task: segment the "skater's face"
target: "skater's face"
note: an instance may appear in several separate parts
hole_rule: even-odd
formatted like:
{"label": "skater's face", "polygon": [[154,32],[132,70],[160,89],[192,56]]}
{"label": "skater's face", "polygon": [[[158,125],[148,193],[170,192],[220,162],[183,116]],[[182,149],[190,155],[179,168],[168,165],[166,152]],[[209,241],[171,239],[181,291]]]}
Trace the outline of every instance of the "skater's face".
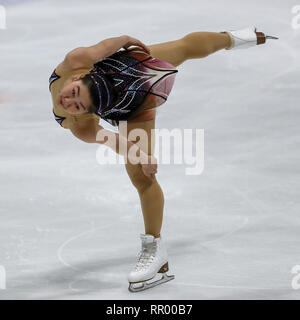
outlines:
{"label": "skater's face", "polygon": [[89,92],[87,86],[83,84],[81,80],[75,80],[66,84],[60,92],[58,99],[58,102],[63,109],[68,113],[73,115],[77,115],[87,113],[92,103]]}

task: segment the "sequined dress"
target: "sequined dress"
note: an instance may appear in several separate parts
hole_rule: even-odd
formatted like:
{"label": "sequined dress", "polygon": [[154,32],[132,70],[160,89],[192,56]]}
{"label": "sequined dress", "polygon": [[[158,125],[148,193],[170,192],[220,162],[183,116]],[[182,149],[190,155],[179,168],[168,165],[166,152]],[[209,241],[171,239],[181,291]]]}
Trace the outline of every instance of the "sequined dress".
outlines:
{"label": "sequined dress", "polygon": [[[175,67],[169,63],[153,57],[142,51],[136,49],[128,51],[119,51],[114,54],[95,64],[90,73],[98,75],[97,79],[102,78],[99,80],[101,91],[100,89],[101,101],[97,114],[103,119],[113,125],[117,126],[120,120],[129,120],[134,119],[144,113],[163,104],[167,99],[172,89],[177,71]],[[54,71],[49,80],[50,84],[57,79]],[[61,124],[64,119],[55,118]]]}

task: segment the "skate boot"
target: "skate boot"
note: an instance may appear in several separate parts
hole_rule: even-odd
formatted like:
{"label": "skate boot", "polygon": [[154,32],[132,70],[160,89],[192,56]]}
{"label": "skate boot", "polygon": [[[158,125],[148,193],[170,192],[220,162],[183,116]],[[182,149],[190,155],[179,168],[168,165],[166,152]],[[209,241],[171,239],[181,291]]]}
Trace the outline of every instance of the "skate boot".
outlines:
{"label": "skate boot", "polygon": [[[128,276],[129,286],[129,291],[133,292],[137,292],[145,290],[174,279],[174,275],[169,276],[165,273],[168,271],[168,259],[166,250],[162,243],[161,238],[154,238],[154,236],[146,234],[145,235],[141,234],[142,247],[139,256],[138,261],[134,269],[130,272]],[[154,279],[158,273],[163,275],[157,280]]]}
{"label": "skate boot", "polygon": [[232,43],[230,47],[225,49],[228,49],[226,50],[237,49],[246,49],[250,47],[266,43],[266,39],[279,39],[276,37],[270,36],[266,36],[265,34],[261,32],[257,32],[256,26],[243,29],[234,31],[225,31],[221,33],[227,33],[230,37],[232,41]]}

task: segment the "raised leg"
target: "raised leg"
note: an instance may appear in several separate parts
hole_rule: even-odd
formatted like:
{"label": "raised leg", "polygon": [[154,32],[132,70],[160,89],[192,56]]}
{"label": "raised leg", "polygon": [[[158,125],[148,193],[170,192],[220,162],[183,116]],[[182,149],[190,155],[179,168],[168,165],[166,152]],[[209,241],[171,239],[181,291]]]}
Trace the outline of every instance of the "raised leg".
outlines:
{"label": "raised leg", "polygon": [[177,66],[181,64],[185,61],[189,59],[203,58],[219,50],[231,47],[231,40],[230,36],[226,33],[204,32],[194,32],[189,34],[188,34],[182,38],[177,40],[162,43],[151,45],[149,46],[151,54],[154,58],[157,58],[165,61]]}

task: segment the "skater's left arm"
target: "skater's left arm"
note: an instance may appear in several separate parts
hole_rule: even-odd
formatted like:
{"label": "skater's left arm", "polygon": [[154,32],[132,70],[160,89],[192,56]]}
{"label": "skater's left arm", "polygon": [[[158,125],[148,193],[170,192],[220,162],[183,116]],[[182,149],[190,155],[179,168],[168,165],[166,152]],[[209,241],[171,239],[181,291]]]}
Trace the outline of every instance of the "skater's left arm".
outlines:
{"label": "skater's left arm", "polygon": [[89,120],[83,126],[77,123],[73,124],[70,128],[74,136],[83,141],[89,143],[97,143],[105,145],[109,147],[118,154],[123,155],[131,163],[136,164],[140,164],[142,168],[143,173],[150,178],[154,179],[154,176],[157,172],[157,160],[153,155],[149,155],[145,152],[136,144],[129,140],[124,136],[118,133],[113,132],[105,129],[101,126],[94,120]]}
{"label": "skater's left arm", "polygon": [[88,47],[80,47],[73,50],[69,52],[66,56],[64,60],[58,67],[58,69],[65,69],[61,71],[69,71],[86,68],[92,68],[94,64],[100,61],[113,54],[122,48],[127,49],[131,46],[136,46],[138,47],[150,55],[150,49],[143,43],[139,40],[131,37],[127,35],[122,35],[124,36],[109,38],[104,40],[95,45]]}

